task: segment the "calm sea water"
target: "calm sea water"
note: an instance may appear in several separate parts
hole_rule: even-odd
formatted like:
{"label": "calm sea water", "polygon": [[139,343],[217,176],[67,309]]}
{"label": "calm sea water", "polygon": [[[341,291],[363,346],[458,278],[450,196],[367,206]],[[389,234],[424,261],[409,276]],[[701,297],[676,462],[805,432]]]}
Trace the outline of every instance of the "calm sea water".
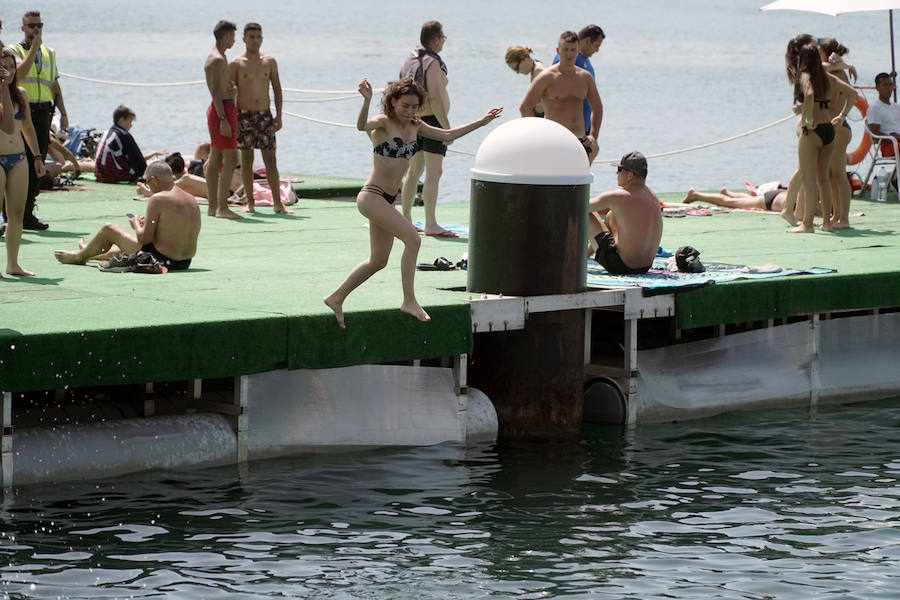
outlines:
{"label": "calm sea water", "polygon": [[[550,62],[560,32],[595,22],[603,26],[608,38],[593,61],[605,110],[600,159],[613,159],[635,148],[650,156],[721,139],[768,124],[790,114],[791,90],[784,75],[783,54],[787,39],[800,32],[836,37],[849,47],[863,84],[870,85],[876,72],[890,70],[889,33],[886,12],[830,16],[785,11],[759,12],[765,0],[637,0],[630,2],[571,0],[559,6],[534,0],[383,3],[358,0],[319,2],[268,0],[205,3],[159,0],[149,4],[124,4],[110,0],[44,0],[41,4],[46,42],[57,50],[60,69],[66,73],[114,81],[141,82],[179,82],[203,80],[202,62],[213,44],[212,25],[222,17],[238,23],[261,22],[266,38],[262,49],[276,56],[285,88],[348,91],[352,100],[322,103],[285,103],[286,111],[344,124],[354,123],[360,105],[355,87],[363,75],[379,86],[395,78],[403,59],[417,40],[421,23],[432,18],[443,22],[448,39],[443,54],[449,66],[452,124],[476,119],[492,106],[505,106],[507,119],[518,118],[517,108],[529,81],[506,68],[502,56],[512,42],[532,47],[537,57]],[[84,126],[107,128],[115,105],[128,103],[139,115],[133,134],[145,151],[162,148],[190,153],[207,136],[204,115],[209,100],[205,85],[158,88],[118,87],[65,79],[62,83],[71,120]],[[712,188],[788,178],[795,164],[796,143],[791,122],[721,146],[650,161],[650,182],[658,191],[683,191],[689,187]],[[365,177],[372,164],[367,137],[353,129],[323,125],[288,117],[279,138],[279,163],[285,171]],[[467,201],[472,156],[452,154],[445,163],[441,200]],[[17,40],[20,11],[6,4],[2,10],[4,42]],[[597,164],[593,188],[597,191],[616,185],[611,168]],[[489,128],[457,141],[451,148],[474,153]],[[305,100],[343,96],[287,93],[288,99]],[[229,55],[244,51],[239,39]]]}
{"label": "calm sea water", "polygon": [[[589,429],[574,443],[431,447],[269,461],[231,468],[29,488],[5,495],[0,510],[0,589],[10,598],[246,598],[273,597],[336,598],[897,598],[900,549],[897,431],[900,423],[900,400],[822,411],[813,419],[803,412],[733,415],[698,422],[622,429]],[[639,1],[629,3],[570,1],[560,11],[543,2],[421,2],[405,5],[344,0],[327,3],[223,0],[215,3],[44,0],[41,4],[47,43],[56,48],[63,72],[115,81],[174,82],[202,80],[202,62],[212,44],[211,27],[218,18],[263,23],[266,50],[277,57],[285,87],[352,92],[363,74],[376,83],[392,79],[424,20],[436,18],[445,24],[454,124],[478,117],[490,106],[503,105],[511,119],[528,82],[503,66],[503,52],[510,43],[530,44],[538,57],[550,60],[558,32],[595,21],[609,36],[594,62],[606,114],[600,158],[614,158],[635,147],[649,155],[720,139],[775,121],[789,113],[790,91],[782,71],[785,40],[801,31],[835,36],[848,46],[864,83],[889,66],[888,31],[884,13],[832,17],[756,11],[760,2]],[[126,103],[139,113],[134,133],[143,148],[191,151],[206,135],[203,113],[209,100],[204,85],[158,88],[118,87],[63,79],[70,118],[83,126],[106,127],[115,104]],[[794,166],[795,139],[789,123],[733,143],[651,161],[651,184],[662,192],[786,178]],[[288,118],[279,137],[279,161],[284,171],[364,177],[372,154],[365,136],[352,130]],[[441,194],[445,201],[467,200],[472,157],[456,154],[447,158]],[[357,99],[326,103],[286,103],[287,110],[325,120],[352,124],[360,103]],[[3,6],[4,41],[14,41],[21,9]],[[614,185],[611,169],[595,166],[595,191]],[[482,129],[452,147],[473,153],[486,133]],[[322,97],[287,93],[292,100]]]}
{"label": "calm sea water", "polygon": [[252,598],[269,597],[363,599],[436,598],[784,599],[813,598],[858,599],[897,598],[900,587],[900,453],[896,443],[900,414],[900,398],[875,404],[823,409],[812,419],[803,410],[735,415],[702,421],[654,426],[588,429],[580,442],[461,447],[452,445],[267,461],[231,468],[31,488],[6,496],[0,512],[0,589],[10,598]]}

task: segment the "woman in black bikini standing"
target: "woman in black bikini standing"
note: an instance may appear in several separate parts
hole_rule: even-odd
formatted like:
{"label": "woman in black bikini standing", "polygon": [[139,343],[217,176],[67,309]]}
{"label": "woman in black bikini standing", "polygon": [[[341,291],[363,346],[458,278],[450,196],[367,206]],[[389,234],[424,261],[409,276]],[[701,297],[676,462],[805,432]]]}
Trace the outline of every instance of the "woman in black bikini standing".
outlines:
{"label": "woman in black bikini standing", "polygon": [[813,233],[813,219],[817,204],[821,202],[823,218],[822,227],[823,231],[831,231],[832,205],[831,185],[828,175],[835,134],[834,127],[842,122],[840,116],[832,118],[829,111],[834,79],[828,76],[821,63],[817,46],[813,44],[807,44],[798,49],[795,66],[788,63],[788,78],[794,86],[794,100],[801,105],[801,133],[798,144],[798,154],[799,170],[805,196],[804,203],[804,217],[801,223],[787,231],[794,233]]}
{"label": "woman in black bikini standing", "polygon": [[832,189],[833,218],[832,229],[849,229],[849,208],[852,195],[852,190],[846,172],[846,151],[852,135],[850,127],[845,118],[855,104],[858,94],[852,87],[845,69],[856,79],[856,71],[854,67],[844,62],[843,57],[849,50],[833,38],[825,38],[818,41],[821,62],[829,75],[848,85],[844,86],[834,85],[830,108],[832,117],[841,115],[842,119],[841,123],[835,125],[835,143],[830,164],[830,177]]}
{"label": "woman in black bikini standing", "polygon": [[486,124],[500,116],[503,108],[494,108],[479,120],[449,130],[433,127],[416,118],[416,113],[424,97],[422,91],[411,78],[404,78],[391,83],[385,90],[382,102],[383,113],[369,119],[368,114],[373,91],[370,83],[364,78],[359,85],[359,92],[365,98],[358,117],[357,129],[368,132],[374,144],[373,168],[357,197],[357,208],[370,222],[370,257],[355,267],[340,286],[324,299],[324,303],[333,310],[340,326],[345,327],[342,305],[347,296],[375,273],[386,266],[395,236],[405,244],[400,266],[404,301],[399,309],[423,321],[430,320],[429,314],[417,303],[414,291],[414,279],[417,256],[421,241],[415,228],[394,206],[409,160],[418,149],[416,135],[447,142],[454,140]]}

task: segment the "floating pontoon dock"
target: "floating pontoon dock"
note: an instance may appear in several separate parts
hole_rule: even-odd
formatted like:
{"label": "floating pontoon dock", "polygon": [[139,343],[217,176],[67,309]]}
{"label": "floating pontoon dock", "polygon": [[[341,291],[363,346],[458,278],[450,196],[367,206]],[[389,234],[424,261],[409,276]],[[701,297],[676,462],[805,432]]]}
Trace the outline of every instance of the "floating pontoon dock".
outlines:
{"label": "floating pontoon dock", "polygon": [[[25,232],[19,262],[39,275],[33,278],[4,277],[0,282],[0,389],[3,393],[2,479],[5,486],[34,481],[101,476],[136,470],[225,463],[292,452],[364,446],[462,441],[473,434],[466,367],[479,359],[479,335],[518,330],[536,311],[587,310],[586,378],[604,386],[601,411],[608,420],[634,423],[699,417],[727,410],[879,398],[900,394],[900,204],[853,200],[853,229],[833,234],[787,235],[778,215],[743,212],[665,219],[664,248],[692,245],[701,251],[701,260],[750,265],[773,263],[792,268],[830,267],[837,273],[721,283],[683,292],[646,295],[639,289],[595,289],[569,296],[498,298],[465,292],[466,271],[418,271],[416,293],[433,320],[422,324],[397,310],[400,303],[399,247],[388,265],[345,302],[347,330],[341,330],[322,300],[368,252],[366,221],[351,203],[301,197],[292,216],[275,215],[266,207],[240,222],[204,217],[199,251],[189,271],[157,275],[103,273],[93,266],[65,266],[54,261],[53,249],[73,249],[107,220],[125,224],[125,212],[143,213],[132,186],[92,184],[84,191],[45,193],[39,197],[39,216],[52,226],[47,232]],[[458,262],[466,251],[466,236],[458,240],[423,238],[420,263],[442,256]],[[468,204],[440,204],[441,223],[467,225]],[[677,201],[681,195],[663,194],[664,200]],[[336,196],[353,195],[353,185]]]}

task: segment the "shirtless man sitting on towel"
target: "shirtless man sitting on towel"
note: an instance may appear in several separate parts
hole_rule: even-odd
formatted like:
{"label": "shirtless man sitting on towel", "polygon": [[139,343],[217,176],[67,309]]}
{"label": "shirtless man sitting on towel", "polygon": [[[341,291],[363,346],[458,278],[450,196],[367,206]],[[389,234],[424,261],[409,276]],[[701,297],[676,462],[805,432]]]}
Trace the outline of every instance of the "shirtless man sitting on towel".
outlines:
{"label": "shirtless man sitting on towel", "polygon": [[595,258],[610,274],[644,274],[650,269],[658,250],[663,228],[660,202],[655,193],[646,186],[647,164],[646,158],[640,152],[634,151],[623,156],[621,160],[613,165],[617,167],[617,183],[620,189],[605,192],[589,201],[589,224],[591,249],[595,252]]}

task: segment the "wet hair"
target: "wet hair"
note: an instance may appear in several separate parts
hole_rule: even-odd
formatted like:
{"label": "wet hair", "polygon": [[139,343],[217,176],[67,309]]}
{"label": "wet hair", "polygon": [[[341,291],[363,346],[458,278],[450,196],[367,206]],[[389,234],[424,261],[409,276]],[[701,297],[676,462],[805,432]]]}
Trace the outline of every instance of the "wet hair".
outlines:
{"label": "wet hair", "polygon": [[879,84],[880,80],[885,79],[891,80],[891,75],[885,72],[879,72],[875,77],[874,81],[876,86]]}
{"label": "wet hair", "polygon": [[520,63],[525,59],[530,57],[533,51],[530,47],[526,47],[519,45],[510,45],[507,49],[505,56],[505,64],[510,65]]}
{"label": "wet hair", "polygon": [[18,85],[17,73],[15,65],[17,56],[13,50],[9,48],[5,48],[0,52],[0,56],[8,56],[13,58],[14,65],[11,71],[11,77],[8,81],[8,84],[11,98],[18,109],[20,109],[27,106],[24,96]]}
{"label": "wet hair", "polygon": [[572,31],[564,31],[559,37],[559,42],[576,43],[579,41],[578,34]]}
{"label": "wet hair", "polygon": [[797,65],[799,50],[804,46],[808,44],[815,44],[815,38],[809,34],[800,34],[788,42],[785,57],[785,64],[787,77],[790,82],[794,83],[797,77]]}
{"label": "wet hair", "polygon": [[390,83],[384,90],[381,104],[383,113],[389,117],[394,117],[394,109],[392,104],[392,100],[397,99],[405,95],[417,95],[420,106],[424,101],[424,93],[419,85],[410,77],[406,77]]}
{"label": "wet hair", "polygon": [[113,123],[118,124],[118,121],[123,118],[134,117],[136,116],[134,112],[126,106],[121,104],[113,111]]}
{"label": "wet hair", "polygon": [[422,25],[420,33],[420,42],[422,46],[427,46],[431,44],[434,39],[443,35],[442,23],[436,21],[428,21]]}
{"label": "wet hair", "polygon": [[245,25],[243,30],[243,34],[246,35],[248,31],[255,30],[262,32],[261,24],[253,22],[250,22]]}
{"label": "wet hair", "polygon": [[823,98],[828,96],[830,88],[828,77],[822,65],[817,45],[813,44],[808,44],[799,49],[797,67],[798,74],[794,84],[794,100],[801,103],[805,95],[804,91],[811,90],[814,98]]}
{"label": "wet hair", "polygon": [[237,30],[237,26],[232,22],[225,20],[220,20],[214,27],[213,32],[214,36],[217,41],[221,39],[230,32],[234,32]]}
{"label": "wet hair", "polygon": [[40,18],[41,15],[39,11],[35,10],[28,10],[23,16],[23,24],[25,19],[30,17],[34,18],[35,17]]}
{"label": "wet hair", "polygon": [[174,175],[178,176],[184,173],[185,167],[185,162],[180,152],[175,152],[166,156],[164,160],[170,167]]}
{"label": "wet hair", "polygon": [[818,41],[818,45],[824,53],[825,57],[830,57],[834,52],[840,56],[843,56],[849,52],[847,48],[841,44],[833,37],[828,37],[826,38],[822,38]]}
{"label": "wet hair", "polygon": [[601,27],[595,24],[591,24],[581,29],[578,33],[578,38],[581,40],[588,38],[593,42],[599,37],[606,37]]}

